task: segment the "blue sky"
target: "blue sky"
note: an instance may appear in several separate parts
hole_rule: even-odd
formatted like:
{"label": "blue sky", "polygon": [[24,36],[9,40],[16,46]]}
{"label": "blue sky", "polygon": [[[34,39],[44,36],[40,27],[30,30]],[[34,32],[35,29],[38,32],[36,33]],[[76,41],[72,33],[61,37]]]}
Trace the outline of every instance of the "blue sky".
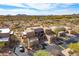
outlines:
{"label": "blue sky", "polygon": [[[35,15],[57,15],[70,14],[78,14],[79,12],[79,4],[75,3],[29,3],[21,2],[19,3],[0,3],[0,15],[5,15],[9,14],[13,15],[20,14]],[[8,1],[9,0],[7,0],[7,1]]]}

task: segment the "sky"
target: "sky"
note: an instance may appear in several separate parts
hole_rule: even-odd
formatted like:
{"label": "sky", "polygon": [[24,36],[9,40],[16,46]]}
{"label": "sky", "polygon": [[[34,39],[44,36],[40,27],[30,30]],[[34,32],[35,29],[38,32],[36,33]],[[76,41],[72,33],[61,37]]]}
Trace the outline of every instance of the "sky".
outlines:
{"label": "sky", "polygon": [[[78,3],[26,3],[26,0],[6,0],[4,1],[4,0],[0,0],[0,15],[16,15],[16,14],[26,14],[26,15],[65,15],[65,14],[78,14],[79,13],[79,4]],[[32,1],[32,0],[29,0],[29,1]],[[28,1],[28,0],[27,0]]]}

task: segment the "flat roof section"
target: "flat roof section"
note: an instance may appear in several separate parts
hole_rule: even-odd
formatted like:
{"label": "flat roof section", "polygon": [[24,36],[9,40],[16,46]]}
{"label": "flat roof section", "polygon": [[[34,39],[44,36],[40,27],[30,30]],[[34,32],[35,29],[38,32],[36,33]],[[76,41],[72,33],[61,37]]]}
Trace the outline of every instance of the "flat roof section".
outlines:
{"label": "flat roof section", "polygon": [[0,28],[0,33],[9,33],[10,31],[10,29],[8,28]]}

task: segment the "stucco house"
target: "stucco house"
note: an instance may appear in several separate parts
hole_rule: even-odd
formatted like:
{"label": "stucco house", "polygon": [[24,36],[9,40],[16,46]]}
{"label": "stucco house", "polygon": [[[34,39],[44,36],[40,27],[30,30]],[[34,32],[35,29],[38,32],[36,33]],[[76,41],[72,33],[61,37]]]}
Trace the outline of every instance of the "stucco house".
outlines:
{"label": "stucco house", "polygon": [[10,29],[8,28],[0,28],[0,45],[1,47],[3,42],[4,44],[2,45],[5,45],[5,42],[9,42],[10,33]]}
{"label": "stucco house", "polygon": [[25,42],[25,45],[29,48],[27,49],[31,49],[33,45],[37,44],[36,45],[38,44],[38,39],[35,35],[35,33],[33,29],[29,28],[26,29],[28,30],[25,30],[22,34],[23,40],[22,38],[23,42],[24,44]]}
{"label": "stucco house", "polygon": [[0,42],[4,42],[2,41],[6,42],[4,41],[9,41],[10,31],[10,29],[8,28],[1,28],[0,31]]}

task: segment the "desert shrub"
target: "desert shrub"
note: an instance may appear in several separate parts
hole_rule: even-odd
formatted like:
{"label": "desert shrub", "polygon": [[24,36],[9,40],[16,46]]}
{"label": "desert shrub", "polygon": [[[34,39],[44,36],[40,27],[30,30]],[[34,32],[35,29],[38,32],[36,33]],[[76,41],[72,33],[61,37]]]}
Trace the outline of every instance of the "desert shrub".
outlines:
{"label": "desert shrub", "polygon": [[34,56],[48,56],[49,54],[49,53],[43,50],[39,50],[38,52],[37,50],[35,54],[34,52]]}
{"label": "desert shrub", "polygon": [[0,42],[0,47],[3,47],[5,44],[5,42]]}
{"label": "desert shrub", "polygon": [[73,35],[77,34],[77,32],[73,30],[72,31],[71,29],[70,34],[75,34]]}
{"label": "desert shrub", "polygon": [[69,44],[69,46],[68,47],[74,51],[79,51],[79,42],[77,43],[73,43]]}

